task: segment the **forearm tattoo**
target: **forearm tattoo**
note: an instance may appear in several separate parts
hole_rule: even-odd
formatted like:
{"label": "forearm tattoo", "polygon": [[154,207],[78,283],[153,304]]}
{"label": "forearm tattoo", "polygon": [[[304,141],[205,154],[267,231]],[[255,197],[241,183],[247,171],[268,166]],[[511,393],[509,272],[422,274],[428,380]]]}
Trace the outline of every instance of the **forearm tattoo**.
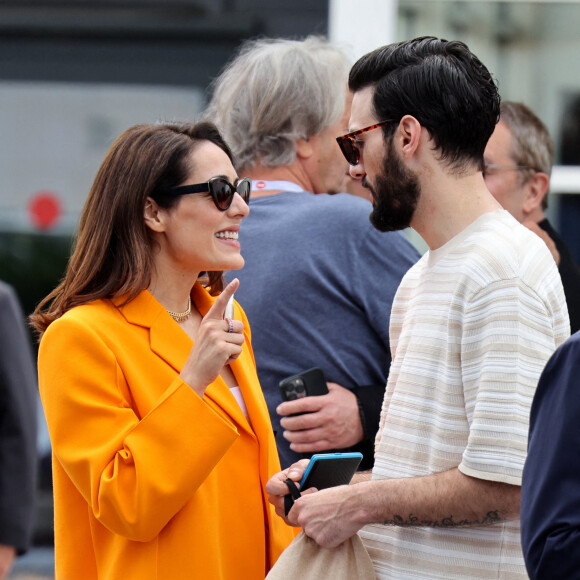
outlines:
{"label": "forearm tattoo", "polygon": [[479,526],[496,524],[506,520],[500,516],[498,511],[489,511],[486,516],[479,520],[455,520],[452,515],[440,520],[422,520],[410,513],[407,519],[399,515],[395,515],[392,519],[384,522],[385,525],[398,526],[414,526],[440,528],[446,528],[468,526]]}

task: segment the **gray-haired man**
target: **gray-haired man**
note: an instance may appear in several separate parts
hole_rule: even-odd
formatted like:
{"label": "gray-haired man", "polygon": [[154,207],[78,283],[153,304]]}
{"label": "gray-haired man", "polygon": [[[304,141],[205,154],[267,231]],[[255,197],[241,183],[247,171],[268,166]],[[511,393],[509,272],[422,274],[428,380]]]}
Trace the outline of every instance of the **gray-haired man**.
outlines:
{"label": "gray-haired man", "polygon": [[[373,446],[390,363],[388,328],[392,298],[403,275],[420,256],[401,233],[378,233],[369,222],[370,203],[349,194],[327,195],[344,191],[347,166],[334,139],[346,130],[350,107],[347,79],[349,63],[343,53],[321,38],[311,37],[304,40],[259,40],[246,43],[216,82],[207,115],[218,125],[234,154],[238,174],[253,178],[251,212],[239,235],[246,264],[239,274],[240,286],[237,296],[251,320],[258,375],[268,404],[283,466],[288,466],[306,452],[360,449],[364,454],[363,467],[372,467]],[[278,389],[280,379],[313,366],[321,367],[328,382],[329,394],[282,403]]]}

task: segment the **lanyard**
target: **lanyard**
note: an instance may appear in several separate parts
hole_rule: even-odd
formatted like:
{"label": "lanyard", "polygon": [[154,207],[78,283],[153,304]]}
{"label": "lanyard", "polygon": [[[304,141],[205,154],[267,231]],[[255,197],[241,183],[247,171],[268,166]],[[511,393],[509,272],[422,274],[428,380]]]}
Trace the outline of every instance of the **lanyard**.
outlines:
{"label": "lanyard", "polygon": [[252,197],[259,197],[272,194],[270,193],[274,191],[295,192],[304,192],[303,188],[292,182],[279,180],[281,181],[252,180]]}

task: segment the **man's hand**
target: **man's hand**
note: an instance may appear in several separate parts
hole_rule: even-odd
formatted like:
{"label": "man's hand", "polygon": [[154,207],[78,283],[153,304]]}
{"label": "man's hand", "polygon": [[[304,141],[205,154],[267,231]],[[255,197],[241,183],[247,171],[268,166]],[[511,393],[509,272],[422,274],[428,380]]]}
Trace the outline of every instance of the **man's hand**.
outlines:
{"label": "man's hand", "polygon": [[320,545],[326,547],[335,547],[357,532],[366,523],[358,516],[362,513],[357,507],[355,501],[351,501],[349,490],[355,490],[352,499],[358,492],[359,485],[339,486],[319,491],[314,488],[301,492],[302,496],[295,501],[294,505],[286,517],[283,497],[289,493],[288,487],[284,482],[288,478],[295,482],[299,482],[309,461],[301,460],[273,476],[266,484],[266,490],[269,502],[274,506],[277,514],[289,525],[302,527],[305,533]]}
{"label": "man's hand", "polygon": [[[308,453],[317,452],[333,449],[342,449],[350,447],[362,441],[364,435],[356,396],[349,390],[335,383],[327,383],[329,391],[328,395],[305,397],[280,404],[276,410],[278,414],[284,417],[281,421],[281,425],[284,429],[283,435],[290,443],[290,448],[294,451],[300,453]],[[290,415],[302,414],[297,416]]]}
{"label": "man's hand", "polygon": [[337,546],[358,532],[366,523],[362,517],[362,512],[358,506],[358,502],[354,501],[359,490],[360,484],[345,486],[338,486],[303,495],[294,504],[288,515],[287,520],[291,525],[302,527],[306,535],[311,538],[322,547],[332,548]]}
{"label": "man's hand", "polygon": [[3,578],[8,575],[12,567],[13,562],[16,556],[16,551],[14,547],[5,545],[0,545],[0,578]]}
{"label": "man's hand", "polygon": [[524,221],[522,224],[532,231],[537,235],[544,241],[552,255],[555,261],[558,267],[560,263],[560,255],[556,247],[555,243],[552,239],[547,232],[540,228],[538,224],[532,221]]}

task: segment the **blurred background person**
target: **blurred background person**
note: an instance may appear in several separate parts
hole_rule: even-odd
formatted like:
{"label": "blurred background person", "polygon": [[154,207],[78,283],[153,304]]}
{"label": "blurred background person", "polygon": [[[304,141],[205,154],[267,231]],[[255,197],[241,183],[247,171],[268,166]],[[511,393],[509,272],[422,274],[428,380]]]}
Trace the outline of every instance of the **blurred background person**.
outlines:
{"label": "blurred background person", "polygon": [[521,103],[502,101],[500,120],[486,147],[484,155],[484,176],[486,184],[492,194],[515,218],[537,234],[544,240],[553,255],[558,267],[567,301],[572,334],[580,329],[580,267],[575,261],[569,248],[552,226],[544,214],[548,206],[548,196],[551,172],[554,158],[554,145],[546,127],[530,108]]}
{"label": "blurred background person", "polygon": [[[388,324],[392,300],[401,278],[420,256],[402,233],[378,233],[369,222],[369,202],[344,193],[347,166],[335,138],[346,131],[350,107],[347,79],[350,63],[343,53],[320,37],[309,37],[303,40],[262,39],[245,43],[214,84],[213,93],[206,115],[217,124],[232,149],[237,171],[252,178],[251,214],[241,235],[246,263],[239,275],[241,285],[237,295],[255,329],[253,343],[260,382],[267,401],[283,466],[288,466],[303,455],[335,449],[363,452],[362,470],[372,467],[373,448],[390,362]],[[278,385],[283,378],[313,366],[321,367],[328,382],[329,394],[282,403]]]}
{"label": "blurred background person", "polygon": [[39,355],[39,383],[53,449],[56,578],[89,580],[109,578],[175,580],[196,578],[261,580],[293,534],[274,517],[264,495],[264,483],[279,463],[266,405],[258,383],[246,317],[239,306],[225,319],[226,304],[239,284],[235,280],[222,292],[222,269],[240,269],[244,263],[237,238],[241,222],[248,215],[249,180],[239,179],[232,165],[230,151],[213,124],[190,125],[138,125],[127,130],[113,144],[99,170],[82,213],[76,245],[62,283],[40,303],[30,320],[41,335]]}
{"label": "blurred background person", "polygon": [[580,419],[579,377],[580,373],[580,333],[576,333],[559,347],[548,362],[540,378],[531,410],[528,453],[523,473],[521,510],[522,546],[528,574],[531,580],[568,580],[579,577],[580,565],[580,465],[578,458],[580,447],[580,431],[577,426]]}
{"label": "blurred background person", "polygon": [[16,556],[25,552],[29,547],[33,530],[37,466],[36,433],[37,424],[36,409],[36,380],[32,352],[21,308],[14,289],[4,282],[0,282],[0,578],[4,578],[9,572]]}

